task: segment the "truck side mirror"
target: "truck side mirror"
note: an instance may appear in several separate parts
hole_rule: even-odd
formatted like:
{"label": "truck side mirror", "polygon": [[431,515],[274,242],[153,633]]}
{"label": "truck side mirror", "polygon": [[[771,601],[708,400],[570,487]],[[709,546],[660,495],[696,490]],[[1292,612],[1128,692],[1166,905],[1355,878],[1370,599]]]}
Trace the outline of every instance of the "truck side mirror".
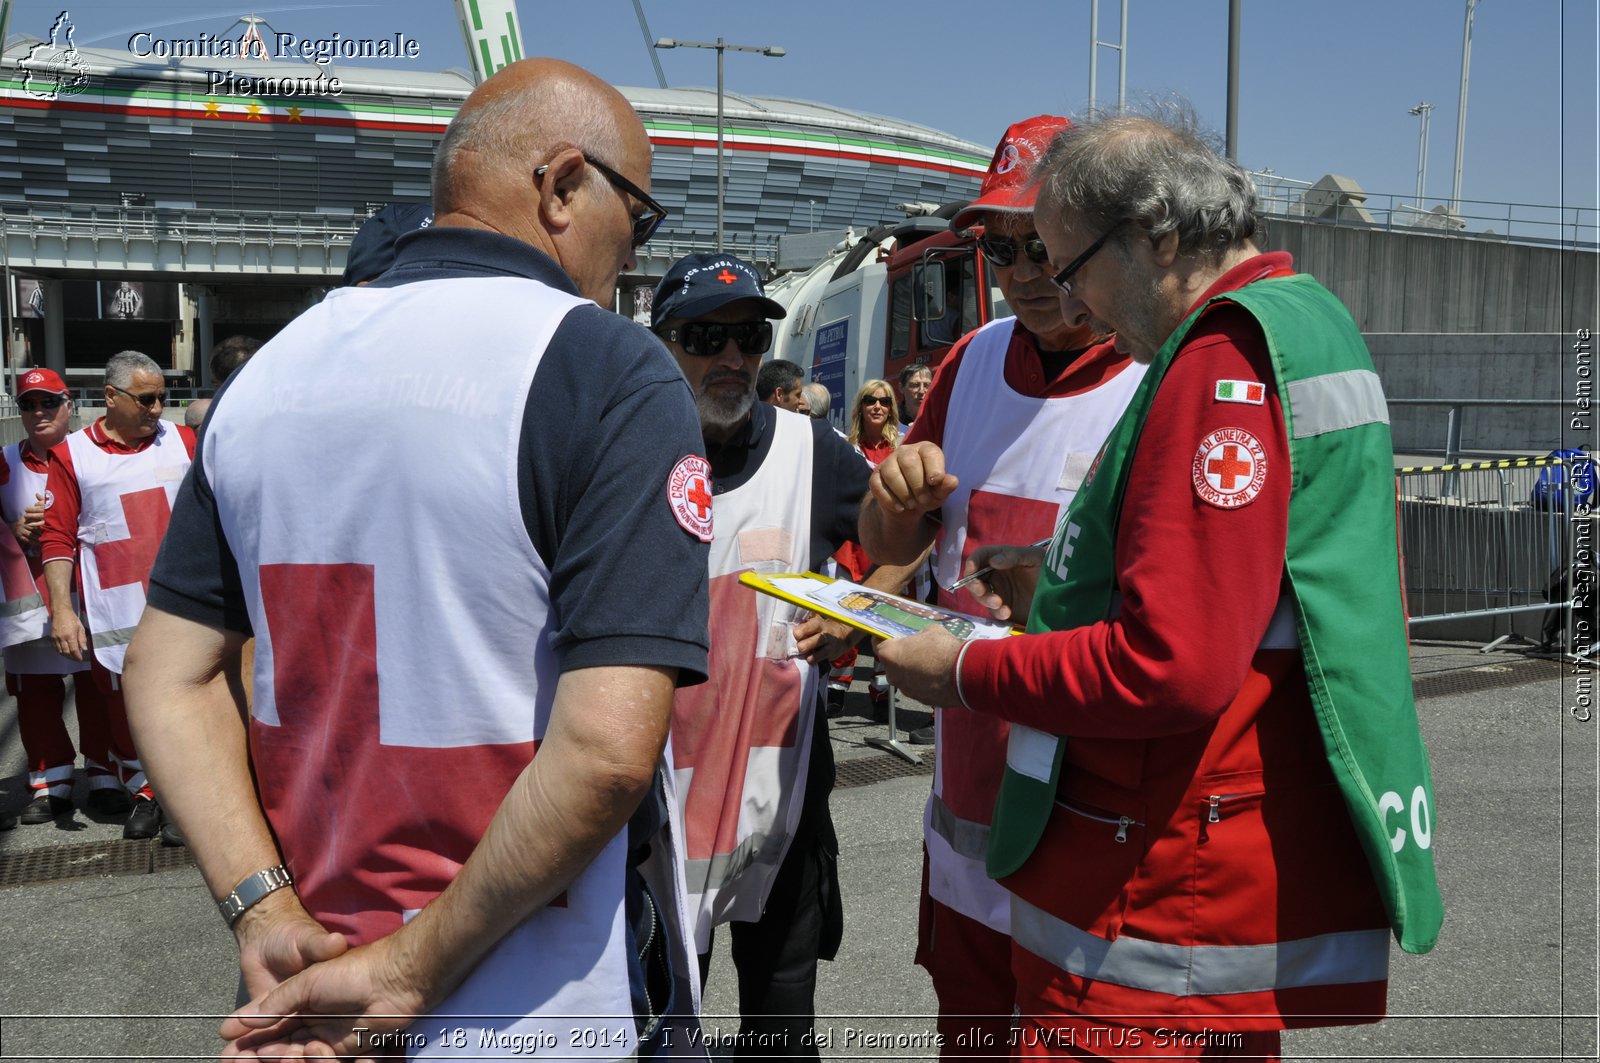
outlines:
{"label": "truck side mirror", "polygon": [[941,261],[925,261],[916,267],[914,290],[913,318],[919,322],[942,320],[947,314],[945,266]]}

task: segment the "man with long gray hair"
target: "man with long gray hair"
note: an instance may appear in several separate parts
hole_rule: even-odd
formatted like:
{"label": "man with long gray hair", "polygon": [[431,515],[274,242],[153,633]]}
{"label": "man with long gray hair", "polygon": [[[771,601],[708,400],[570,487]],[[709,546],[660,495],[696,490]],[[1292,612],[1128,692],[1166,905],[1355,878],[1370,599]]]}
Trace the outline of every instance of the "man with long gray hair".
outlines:
{"label": "man with long gray hair", "polygon": [[[196,439],[193,430],[161,419],[167,391],[160,365],[139,351],[122,351],[107,363],[104,389],[105,415],[51,448],[45,495],[45,517],[40,546],[51,611],[51,635],[56,651],[74,662],[91,658],[90,676],[108,703],[113,753],[119,780],[134,799],[123,837],[133,839],[152,838],[162,827],[162,812],[144,772],[129,730],[120,683],[126,649],[143,612],[151,567],[169,522],[172,503],[193,457]],[[86,627],[73,609],[73,570],[79,561]]]}
{"label": "man with long gray hair", "polygon": [[996,546],[976,553],[967,567],[995,564],[978,597],[997,614],[1028,618],[1027,636],[964,645],[937,631],[883,645],[889,677],[913,697],[1010,719],[1008,756],[987,849],[987,870],[1011,891],[1020,1055],[1278,1055],[1282,1028],[1377,1021],[1385,1012],[1390,931],[1407,952],[1428,951],[1443,919],[1432,863],[1432,782],[1411,696],[1394,524],[1391,442],[1382,390],[1356,326],[1337,300],[1282,253],[1260,252],[1252,184],[1185,119],[1089,118],[1058,135],[1041,165],[1036,217],[1069,324],[1100,320],[1150,369],[1063,516],[1048,551]]}

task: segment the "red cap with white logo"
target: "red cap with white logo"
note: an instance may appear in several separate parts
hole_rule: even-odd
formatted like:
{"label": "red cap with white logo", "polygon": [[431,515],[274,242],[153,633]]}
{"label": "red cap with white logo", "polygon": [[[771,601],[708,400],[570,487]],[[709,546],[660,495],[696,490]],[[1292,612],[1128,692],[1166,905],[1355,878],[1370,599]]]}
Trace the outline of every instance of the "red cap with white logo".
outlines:
{"label": "red cap with white logo", "polygon": [[1035,168],[1057,134],[1070,126],[1069,120],[1060,116],[1038,115],[1011,125],[997,147],[981,186],[979,197],[960,211],[951,221],[950,228],[955,231],[970,227],[979,221],[978,214],[989,211],[1022,213],[1032,211],[1038,190],[1032,183]]}
{"label": "red cap with white logo", "polygon": [[68,395],[68,389],[60,376],[53,370],[46,368],[37,368],[29,370],[21,376],[18,385],[18,396],[34,391],[42,391],[62,395]]}

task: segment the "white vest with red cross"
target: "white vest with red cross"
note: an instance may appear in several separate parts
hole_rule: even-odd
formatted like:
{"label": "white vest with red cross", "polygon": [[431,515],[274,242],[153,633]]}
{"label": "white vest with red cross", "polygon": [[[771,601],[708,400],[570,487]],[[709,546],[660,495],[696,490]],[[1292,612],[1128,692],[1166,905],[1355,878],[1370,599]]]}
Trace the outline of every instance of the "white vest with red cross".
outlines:
{"label": "white vest with red cross", "polygon": [[[0,584],[4,591],[4,604],[0,606],[0,645],[4,646],[5,671],[15,674],[66,674],[89,669],[89,661],[77,662],[58,653],[48,633],[48,593],[36,541],[31,551],[24,551],[12,536],[0,535]],[[26,467],[20,453],[26,442],[8,444],[0,454],[0,517],[8,524],[16,523],[40,496],[47,496],[47,474]],[[29,580],[24,583],[12,557],[13,546],[29,571]],[[34,608],[44,611],[42,616],[32,616]],[[25,637],[12,641],[11,637],[18,633]],[[74,592],[74,607],[79,606]],[[38,634],[27,634],[37,628]]]}
{"label": "white vest with red cross", "polygon": [[[0,529],[0,633],[0,647],[7,650],[39,640],[48,626],[47,601],[43,595],[43,588],[21,546],[9,529]],[[21,518],[23,508],[34,503],[33,493],[27,493],[27,503],[19,509],[10,504],[37,475],[39,481],[38,492],[43,493],[43,477],[24,468],[17,453],[20,444],[13,444],[5,448],[0,464],[0,508],[5,508],[7,525]]]}
{"label": "white vest with red cross", "polygon": [[[528,536],[517,485],[524,410],[536,370],[557,327],[583,300],[524,278],[497,277],[340,289],[285,328],[236,379],[213,411],[201,453],[228,543],[236,560],[257,645],[250,741],[261,802],[307,910],[357,945],[391,934],[444,891],[482,840],[489,823],[546,736],[558,683],[549,570]],[[483,1058],[486,1046],[522,1045],[559,1056],[626,1057],[635,1042],[625,931],[625,891],[630,871],[628,830],[621,830],[557,898],[502,937],[452,993],[407,1029],[408,1057]],[[638,868],[651,884],[680,973],[694,966],[686,934],[676,822],[649,840],[652,857]],[[670,748],[657,772],[671,806]]]}
{"label": "white vest with red cross", "polygon": [[798,615],[794,606],[738,583],[740,573],[804,572],[809,564],[813,446],[810,418],[777,409],[771,447],[757,472],[737,489],[716,495],[710,562],[710,675],[707,684],[677,690],[673,712],[673,740],[687,839],[686,877],[699,952],[709,950],[712,927],[731,920],[758,920],[801,813],[815,714],[815,669],[792,655],[796,652],[791,627]]}
{"label": "white vest with red cross", "polygon": [[[984,544],[1031,544],[1049,536],[1144,375],[1144,367],[1133,363],[1091,391],[1044,399],[1019,394],[1006,383],[1004,371],[1015,318],[1004,318],[983,327],[965,346],[946,414],[943,447],[947,467],[961,482],[943,506],[943,530],[934,556],[939,583],[948,584],[959,578],[965,559]],[[930,897],[999,932],[1010,933],[1009,894],[985,874],[989,825],[1004,769],[1009,725],[999,718],[950,705],[936,713],[938,756],[933,789],[924,815]],[[952,594],[940,589],[940,605],[968,613],[987,615],[966,588]]]}
{"label": "white vest with red cross", "polygon": [[171,507],[191,460],[187,446],[175,426],[161,420],[149,445],[134,453],[112,453],[101,448],[92,439],[88,428],[70,434],[66,441],[80,493],[78,539],[85,613],[96,659],[112,673],[122,673],[124,656],[144,609],[150,572],[170,519]]}

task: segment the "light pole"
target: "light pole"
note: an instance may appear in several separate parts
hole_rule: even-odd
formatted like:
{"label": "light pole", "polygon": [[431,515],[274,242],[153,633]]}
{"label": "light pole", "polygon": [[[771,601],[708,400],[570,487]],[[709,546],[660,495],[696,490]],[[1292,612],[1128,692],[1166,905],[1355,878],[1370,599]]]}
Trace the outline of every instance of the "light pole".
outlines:
{"label": "light pole", "polygon": [[1419,146],[1419,156],[1416,189],[1416,207],[1420,212],[1423,207],[1423,202],[1428,146],[1429,126],[1434,105],[1427,102],[1421,102],[1416,106],[1409,109],[1408,114],[1420,117]]}
{"label": "light pole", "polygon": [[786,54],[785,49],[778,46],[755,46],[730,44],[720,37],[714,42],[686,41],[663,37],[655,41],[654,48],[661,49],[683,47],[713,49],[717,52],[717,180],[716,195],[717,217],[717,251],[723,251],[724,244],[724,52],[729,51],[751,52],[773,57],[781,57]]}
{"label": "light pole", "polygon": [[1458,125],[1456,141],[1455,163],[1451,208],[1459,217],[1462,179],[1464,146],[1473,21],[1477,0],[1467,0],[1466,7],[1461,68],[1461,79],[1458,109]]}

